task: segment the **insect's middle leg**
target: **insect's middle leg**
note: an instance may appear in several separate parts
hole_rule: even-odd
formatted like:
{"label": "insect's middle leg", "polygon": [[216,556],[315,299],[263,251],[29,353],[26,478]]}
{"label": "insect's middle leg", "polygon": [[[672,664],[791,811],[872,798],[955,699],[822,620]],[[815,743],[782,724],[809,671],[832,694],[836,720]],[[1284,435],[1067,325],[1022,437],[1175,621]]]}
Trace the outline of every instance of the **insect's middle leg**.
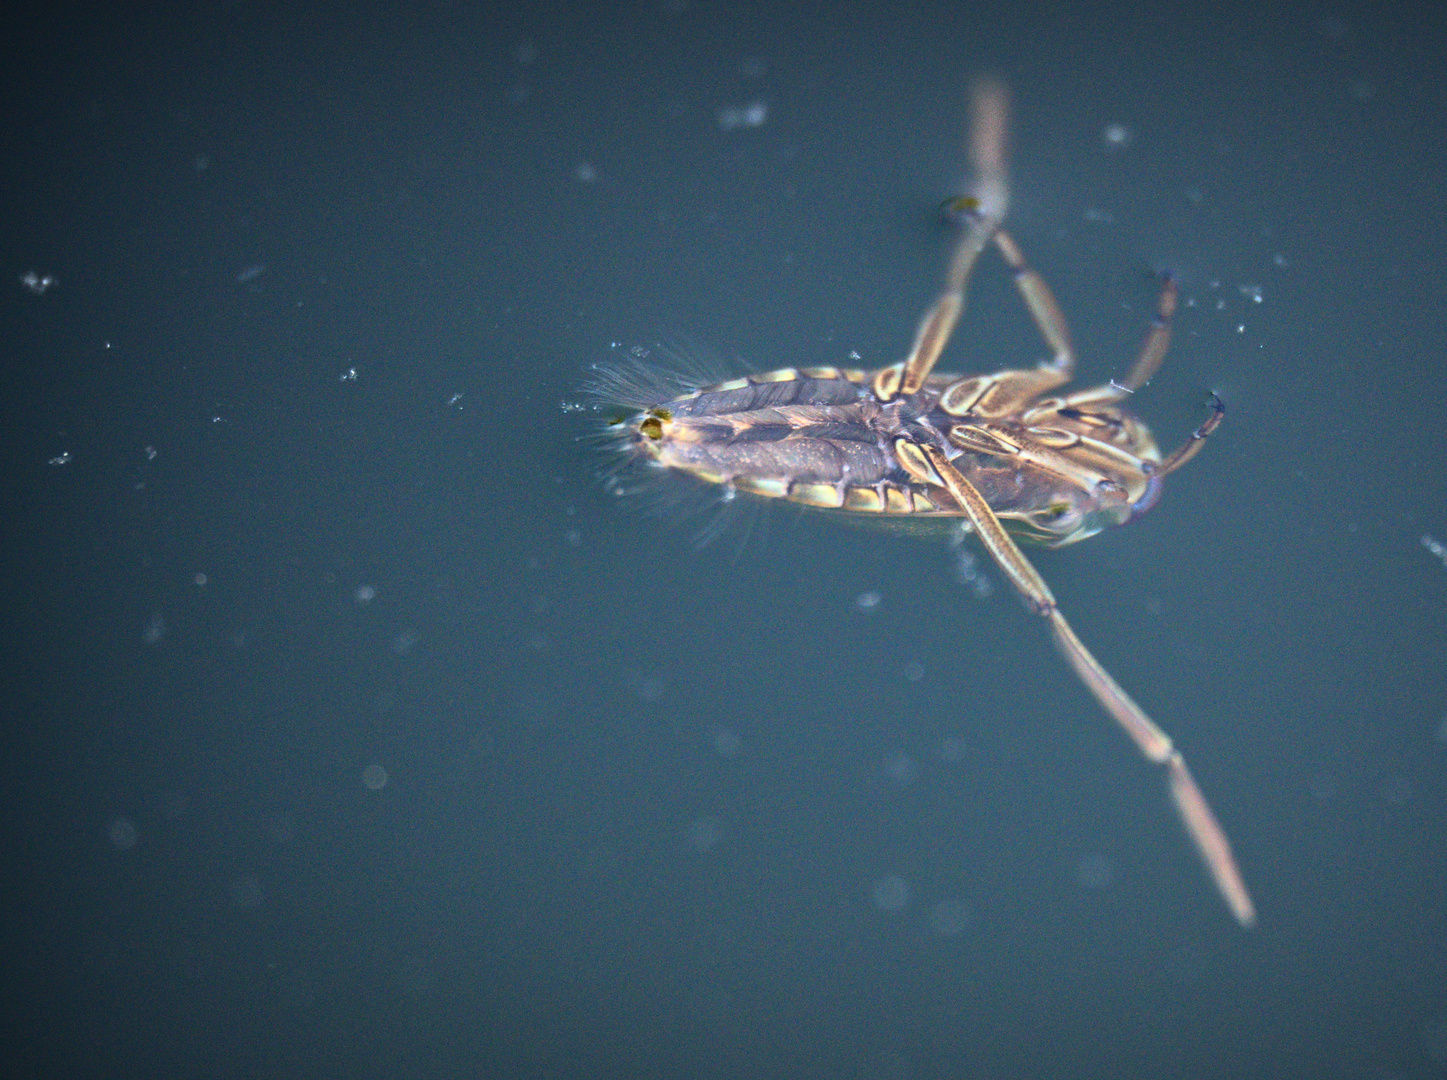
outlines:
{"label": "insect's middle leg", "polygon": [[1210,398],[1211,415],[1196,429],[1186,441],[1163,461],[1155,470],[1155,476],[1162,477],[1178,469],[1189,461],[1203,448],[1205,439],[1220,425],[1225,415],[1225,407],[1219,396],[1212,392]]}
{"label": "insect's middle leg", "polygon": [[1178,301],[1178,288],[1174,277],[1167,274],[1164,278],[1157,303],[1157,311],[1138,356],[1121,387],[1126,391],[1132,392],[1144,385],[1152,378],[1163,360],[1171,339],[1173,321]]}
{"label": "insect's middle leg", "polygon": [[[1164,279],[1157,303],[1157,310],[1138,355],[1125,379],[1078,391],[1065,397],[1062,403],[1068,407],[1088,409],[1094,406],[1119,402],[1147,383],[1155,374],[1162,362],[1171,341],[1173,322],[1178,302],[1178,287],[1174,278],[1168,275]],[[1176,462],[1175,468],[1185,462]]]}

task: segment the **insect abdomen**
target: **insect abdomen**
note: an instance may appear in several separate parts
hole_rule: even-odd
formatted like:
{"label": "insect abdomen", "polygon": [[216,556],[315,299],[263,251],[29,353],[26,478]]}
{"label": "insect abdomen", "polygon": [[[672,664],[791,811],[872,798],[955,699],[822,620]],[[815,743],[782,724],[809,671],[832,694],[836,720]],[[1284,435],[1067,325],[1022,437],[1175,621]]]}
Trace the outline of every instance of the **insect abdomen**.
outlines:
{"label": "insect abdomen", "polygon": [[664,467],[689,473],[703,481],[770,498],[783,498],[803,505],[870,513],[903,514],[939,512],[936,503],[911,482],[892,451],[887,426],[897,422],[868,390],[866,372],[831,368],[789,369],[749,376],[698,390],[647,410],[630,424],[636,449]]}

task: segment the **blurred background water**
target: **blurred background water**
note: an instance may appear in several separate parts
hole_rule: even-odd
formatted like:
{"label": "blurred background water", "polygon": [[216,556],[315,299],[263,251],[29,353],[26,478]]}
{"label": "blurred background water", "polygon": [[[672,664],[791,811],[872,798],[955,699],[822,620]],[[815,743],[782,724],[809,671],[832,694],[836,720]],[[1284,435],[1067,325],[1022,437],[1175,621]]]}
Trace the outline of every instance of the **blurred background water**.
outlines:
{"label": "blurred background water", "polygon": [[[216,4],[145,15],[102,6],[33,13],[8,30],[0,336],[4,351],[4,855],[0,1063],[6,1076],[1264,1076],[1433,1077],[1447,1072],[1447,678],[1443,662],[1447,526],[1443,445],[1443,16],[1405,5],[1231,6],[742,5],[680,1],[614,6]],[[1087,383],[1123,373],[1139,343],[1162,268],[1178,274],[1185,299],[1170,357],[1135,405],[1169,446],[1198,424],[1207,389],[1227,400],[1227,424],[1142,521],[1036,560],[1084,639],[1181,745],[1231,835],[1262,914],[1257,931],[1238,931],[1197,865],[1157,775],[1114,730],[992,568],[931,544],[770,507],[693,546],[714,512],[682,498],[660,515],[605,492],[579,392],[589,365],[679,334],[747,368],[898,359],[938,287],[950,236],[936,209],[961,184],[968,84],[994,71],[1014,90],[1012,229],[1068,311]],[[987,262],[945,366],[961,371],[1034,361],[1042,350],[996,262]]]}

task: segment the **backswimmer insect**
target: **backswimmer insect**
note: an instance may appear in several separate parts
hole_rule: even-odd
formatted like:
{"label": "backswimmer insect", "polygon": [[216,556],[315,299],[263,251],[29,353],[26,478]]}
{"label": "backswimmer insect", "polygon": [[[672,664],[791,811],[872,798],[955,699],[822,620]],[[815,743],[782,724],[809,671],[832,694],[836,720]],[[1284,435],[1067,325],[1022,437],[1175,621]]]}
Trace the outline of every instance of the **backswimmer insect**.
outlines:
{"label": "backswimmer insect", "polygon": [[[1048,287],[1003,225],[1008,199],[1005,148],[1008,100],[1001,85],[985,82],[974,91],[971,148],[974,189],[946,206],[963,230],[947,270],[944,290],[925,315],[906,359],[875,370],[832,367],[783,368],[686,390],[652,388],[604,372],[592,390],[628,408],[627,414],[608,423],[610,433],[627,456],[735,492],[912,525],[965,523],[1050,631],[1075,673],[1148,760],[1164,768],[1175,805],[1217,888],[1240,926],[1254,926],[1255,910],[1225,834],[1172,740],[1117,683],[1080,640],[1016,540],[1056,547],[1071,544],[1149,510],[1159,498],[1162,480],[1194,457],[1224,418],[1224,404],[1212,393],[1209,416],[1184,444],[1163,458],[1147,426],[1121,404],[1155,374],[1167,352],[1178,288],[1167,276],[1145,341],[1124,381],[1063,393],[1077,363],[1065,319]],[[963,309],[968,279],[983,251],[993,245],[1011,272],[1018,292],[1052,355],[1033,368],[963,376],[934,370]]]}

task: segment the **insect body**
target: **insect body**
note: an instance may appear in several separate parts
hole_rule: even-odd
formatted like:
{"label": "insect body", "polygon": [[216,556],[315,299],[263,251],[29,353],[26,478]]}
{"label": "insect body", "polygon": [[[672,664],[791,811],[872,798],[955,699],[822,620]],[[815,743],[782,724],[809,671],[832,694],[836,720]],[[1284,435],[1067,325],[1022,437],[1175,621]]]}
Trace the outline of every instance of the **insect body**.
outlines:
{"label": "insect body", "polygon": [[[614,431],[632,453],[659,466],[737,491],[843,512],[889,516],[919,524],[965,522],[1051,632],[1079,677],[1148,759],[1164,767],[1178,812],[1223,897],[1241,926],[1254,925],[1254,908],[1223,831],[1172,741],[1121,688],[1075,635],[1046,584],[1018,547],[1016,538],[1053,547],[1073,543],[1152,507],[1164,477],[1194,457],[1225,414],[1214,394],[1210,416],[1183,445],[1163,459],[1147,427],[1120,404],[1156,372],[1167,350],[1177,298],[1175,283],[1167,278],[1143,347],[1124,381],[1065,393],[1076,362],[1065,320],[1049,289],[1002,226],[1008,197],[1004,149],[1006,104],[1003,90],[990,83],[977,90],[971,160],[977,177],[972,195],[953,204],[963,221],[963,234],[951,261],[944,291],[925,315],[907,358],[877,371],[829,367],[779,369],[692,390],[665,400],[638,404],[637,412],[615,423]],[[1053,355],[1033,368],[967,376],[938,373],[934,367],[962,311],[968,277],[981,254],[993,245],[1013,273],[1018,292]]]}

